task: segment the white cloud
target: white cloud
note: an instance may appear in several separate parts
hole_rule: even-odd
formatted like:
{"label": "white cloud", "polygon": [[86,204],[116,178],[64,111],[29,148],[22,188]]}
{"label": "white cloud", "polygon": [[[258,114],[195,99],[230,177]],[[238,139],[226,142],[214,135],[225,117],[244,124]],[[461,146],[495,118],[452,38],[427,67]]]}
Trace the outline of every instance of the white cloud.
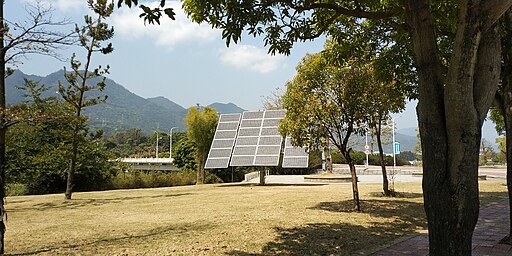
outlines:
{"label": "white cloud", "polygon": [[64,13],[69,12],[81,11],[87,8],[87,1],[83,0],[23,0],[24,2],[33,6],[37,6],[39,3],[39,5],[47,8],[47,7],[51,7],[59,11]]}
{"label": "white cloud", "polygon": [[[191,22],[181,8],[180,2],[171,2],[167,1],[166,7],[172,7],[176,14],[176,20],[171,20],[165,14],[161,19],[161,25],[144,24],[143,19],[138,17],[142,11],[138,8],[128,8],[124,7],[118,10],[111,18],[111,23],[114,27],[117,36],[132,39],[146,37],[154,40],[156,45],[172,51],[177,45],[192,42],[208,42],[218,38],[219,32],[213,29],[207,24],[198,24]],[[150,8],[156,7],[156,3],[149,5]]]}
{"label": "white cloud", "polygon": [[59,10],[64,11],[79,11],[87,8],[87,6],[86,1],[82,0],[57,0],[56,3],[55,7]]}
{"label": "white cloud", "polygon": [[234,45],[229,48],[220,50],[220,58],[222,63],[236,67],[240,69],[246,69],[257,72],[262,73],[268,73],[285,66],[284,62],[286,58],[282,55],[273,55],[268,54],[266,50],[250,45]]}

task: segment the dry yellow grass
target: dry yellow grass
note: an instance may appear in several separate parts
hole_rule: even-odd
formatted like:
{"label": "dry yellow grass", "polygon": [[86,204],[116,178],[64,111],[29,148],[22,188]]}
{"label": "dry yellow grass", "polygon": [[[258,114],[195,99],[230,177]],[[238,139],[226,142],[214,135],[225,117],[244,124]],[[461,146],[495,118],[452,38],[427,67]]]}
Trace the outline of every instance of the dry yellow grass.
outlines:
{"label": "dry yellow grass", "polygon": [[[421,183],[399,183],[394,185],[403,197],[387,198],[380,196],[381,184],[360,184],[360,189],[363,213],[352,212],[351,189],[350,184],[337,184],[317,186],[290,186],[208,185],[166,188],[80,193],[75,193],[73,201],[65,201],[62,195],[7,197],[8,216],[6,240],[6,253],[12,255],[208,255],[216,254],[229,255],[285,255],[366,254],[399,237],[425,229],[426,225],[422,206]],[[504,182],[482,181],[480,186],[484,203],[506,197]]]}

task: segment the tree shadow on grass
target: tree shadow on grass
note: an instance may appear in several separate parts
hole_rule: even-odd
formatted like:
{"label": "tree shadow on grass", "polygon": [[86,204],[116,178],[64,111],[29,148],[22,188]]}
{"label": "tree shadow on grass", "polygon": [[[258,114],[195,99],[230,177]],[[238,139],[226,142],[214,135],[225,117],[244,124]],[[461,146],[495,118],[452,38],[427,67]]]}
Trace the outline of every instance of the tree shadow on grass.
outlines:
{"label": "tree shadow on grass", "polygon": [[324,184],[314,183],[310,184],[304,183],[299,184],[283,183],[272,183],[268,184],[268,183],[262,186],[256,183],[238,183],[234,184],[225,184],[217,186],[219,187],[307,187],[324,186],[329,184]]}
{"label": "tree shadow on grass", "polygon": [[498,201],[509,197],[507,192],[480,192],[479,196],[480,200],[480,205],[481,207],[485,207],[487,205],[492,202]]}
{"label": "tree shadow on grass", "polygon": [[368,227],[346,223],[335,224],[316,223],[289,229],[274,228],[278,234],[276,240],[266,244],[262,249],[262,253],[251,253],[236,251],[227,252],[226,255],[237,255],[241,256],[250,255],[357,255],[355,254],[367,255],[372,252],[378,247],[394,240],[405,234],[403,231],[399,232],[393,229],[393,224],[381,224]]}
{"label": "tree shadow on grass", "polygon": [[364,213],[353,212],[353,204],[352,200],[337,202],[323,202],[310,209],[333,212],[352,212],[356,214],[368,214],[375,217],[389,218],[391,221],[381,222],[376,221],[361,225],[353,224],[348,220],[344,223],[331,224],[321,223],[309,224],[305,226],[286,229],[276,227],[277,237],[274,241],[267,243],[262,249],[261,253],[255,254],[237,251],[228,252],[229,255],[343,255],[361,254],[366,255],[386,244],[392,243],[397,238],[417,232],[417,230],[426,228],[426,220],[423,211],[423,205],[419,203],[392,199],[390,200],[365,200],[360,202]]}
{"label": "tree shadow on grass", "polygon": [[55,251],[59,251],[63,249],[67,249],[76,250],[80,253],[80,248],[91,246],[96,246],[102,244],[110,244],[118,242],[120,243],[125,242],[130,242],[143,243],[146,238],[162,235],[169,233],[178,234],[193,231],[201,231],[215,228],[211,223],[186,223],[188,224],[164,226],[150,230],[147,232],[136,230],[143,234],[135,234],[131,235],[126,233],[121,236],[101,239],[76,243],[60,245],[56,244],[37,249],[31,248],[31,251],[16,253],[6,253],[5,255],[17,256],[28,255],[34,255],[42,253],[47,253],[51,254]]}
{"label": "tree shadow on grass", "polygon": [[158,195],[152,196],[130,196],[110,198],[96,199],[77,199],[67,200],[59,202],[49,202],[36,204],[32,206],[28,207],[9,209],[8,212],[20,212],[30,210],[30,211],[34,210],[43,211],[53,209],[74,209],[82,207],[91,206],[100,206],[109,204],[122,203],[131,200],[145,199],[165,198],[169,198],[181,196],[191,195],[193,193],[181,193],[177,194]]}

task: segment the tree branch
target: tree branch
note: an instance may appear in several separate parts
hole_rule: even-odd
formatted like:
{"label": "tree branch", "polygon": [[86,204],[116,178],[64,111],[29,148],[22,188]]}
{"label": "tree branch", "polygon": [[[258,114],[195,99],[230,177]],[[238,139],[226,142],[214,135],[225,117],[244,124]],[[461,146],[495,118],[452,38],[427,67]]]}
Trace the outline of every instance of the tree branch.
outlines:
{"label": "tree branch", "polygon": [[366,11],[359,9],[349,9],[341,6],[337,4],[329,3],[311,3],[303,6],[297,5],[292,5],[290,6],[300,12],[317,9],[325,9],[332,10],[343,15],[350,16],[358,18],[377,19],[383,19],[393,17],[398,15],[403,10],[398,9],[381,12],[372,12]]}

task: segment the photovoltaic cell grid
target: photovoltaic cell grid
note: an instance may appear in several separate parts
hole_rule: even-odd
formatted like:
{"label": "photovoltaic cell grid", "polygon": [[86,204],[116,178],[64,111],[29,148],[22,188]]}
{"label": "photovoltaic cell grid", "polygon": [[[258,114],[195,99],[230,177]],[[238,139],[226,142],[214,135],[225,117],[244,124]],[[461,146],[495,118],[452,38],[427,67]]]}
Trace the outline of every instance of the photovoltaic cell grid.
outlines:
{"label": "photovoltaic cell grid", "polygon": [[[269,111],[247,112],[240,114],[225,114],[221,115],[208,157],[205,166],[208,169],[213,169],[226,168],[229,166],[278,166],[281,151],[282,137],[278,130],[279,123],[285,116],[285,110],[267,110]],[[308,166],[308,155],[304,148],[299,148],[291,146],[291,139],[287,137],[285,147],[282,167],[287,168],[304,168]]]}
{"label": "photovoltaic cell grid", "polygon": [[227,168],[228,166],[237,134],[238,128],[240,121],[241,114],[221,114],[219,120],[219,121],[209,153],[205,165],[205,169],[212,169]]}
{"label": "photovoltaic cell grid", "polygon": [[279,123],[285,116],[285,110],[267,110],[269,111],[249,112],[243,113],[241,122],[233,153],[230,164],[232,166],[278,166],[281,149],[282,137],[278,130]]}
{"label": "photovoltaic cell grid", "polygon": [[283,168],[307,168],[308,166],[308,160],[309,156],[304,147],[294,147],[291,142],[291,138],[290,137],[286,137],[284,153],[282,165]]}

